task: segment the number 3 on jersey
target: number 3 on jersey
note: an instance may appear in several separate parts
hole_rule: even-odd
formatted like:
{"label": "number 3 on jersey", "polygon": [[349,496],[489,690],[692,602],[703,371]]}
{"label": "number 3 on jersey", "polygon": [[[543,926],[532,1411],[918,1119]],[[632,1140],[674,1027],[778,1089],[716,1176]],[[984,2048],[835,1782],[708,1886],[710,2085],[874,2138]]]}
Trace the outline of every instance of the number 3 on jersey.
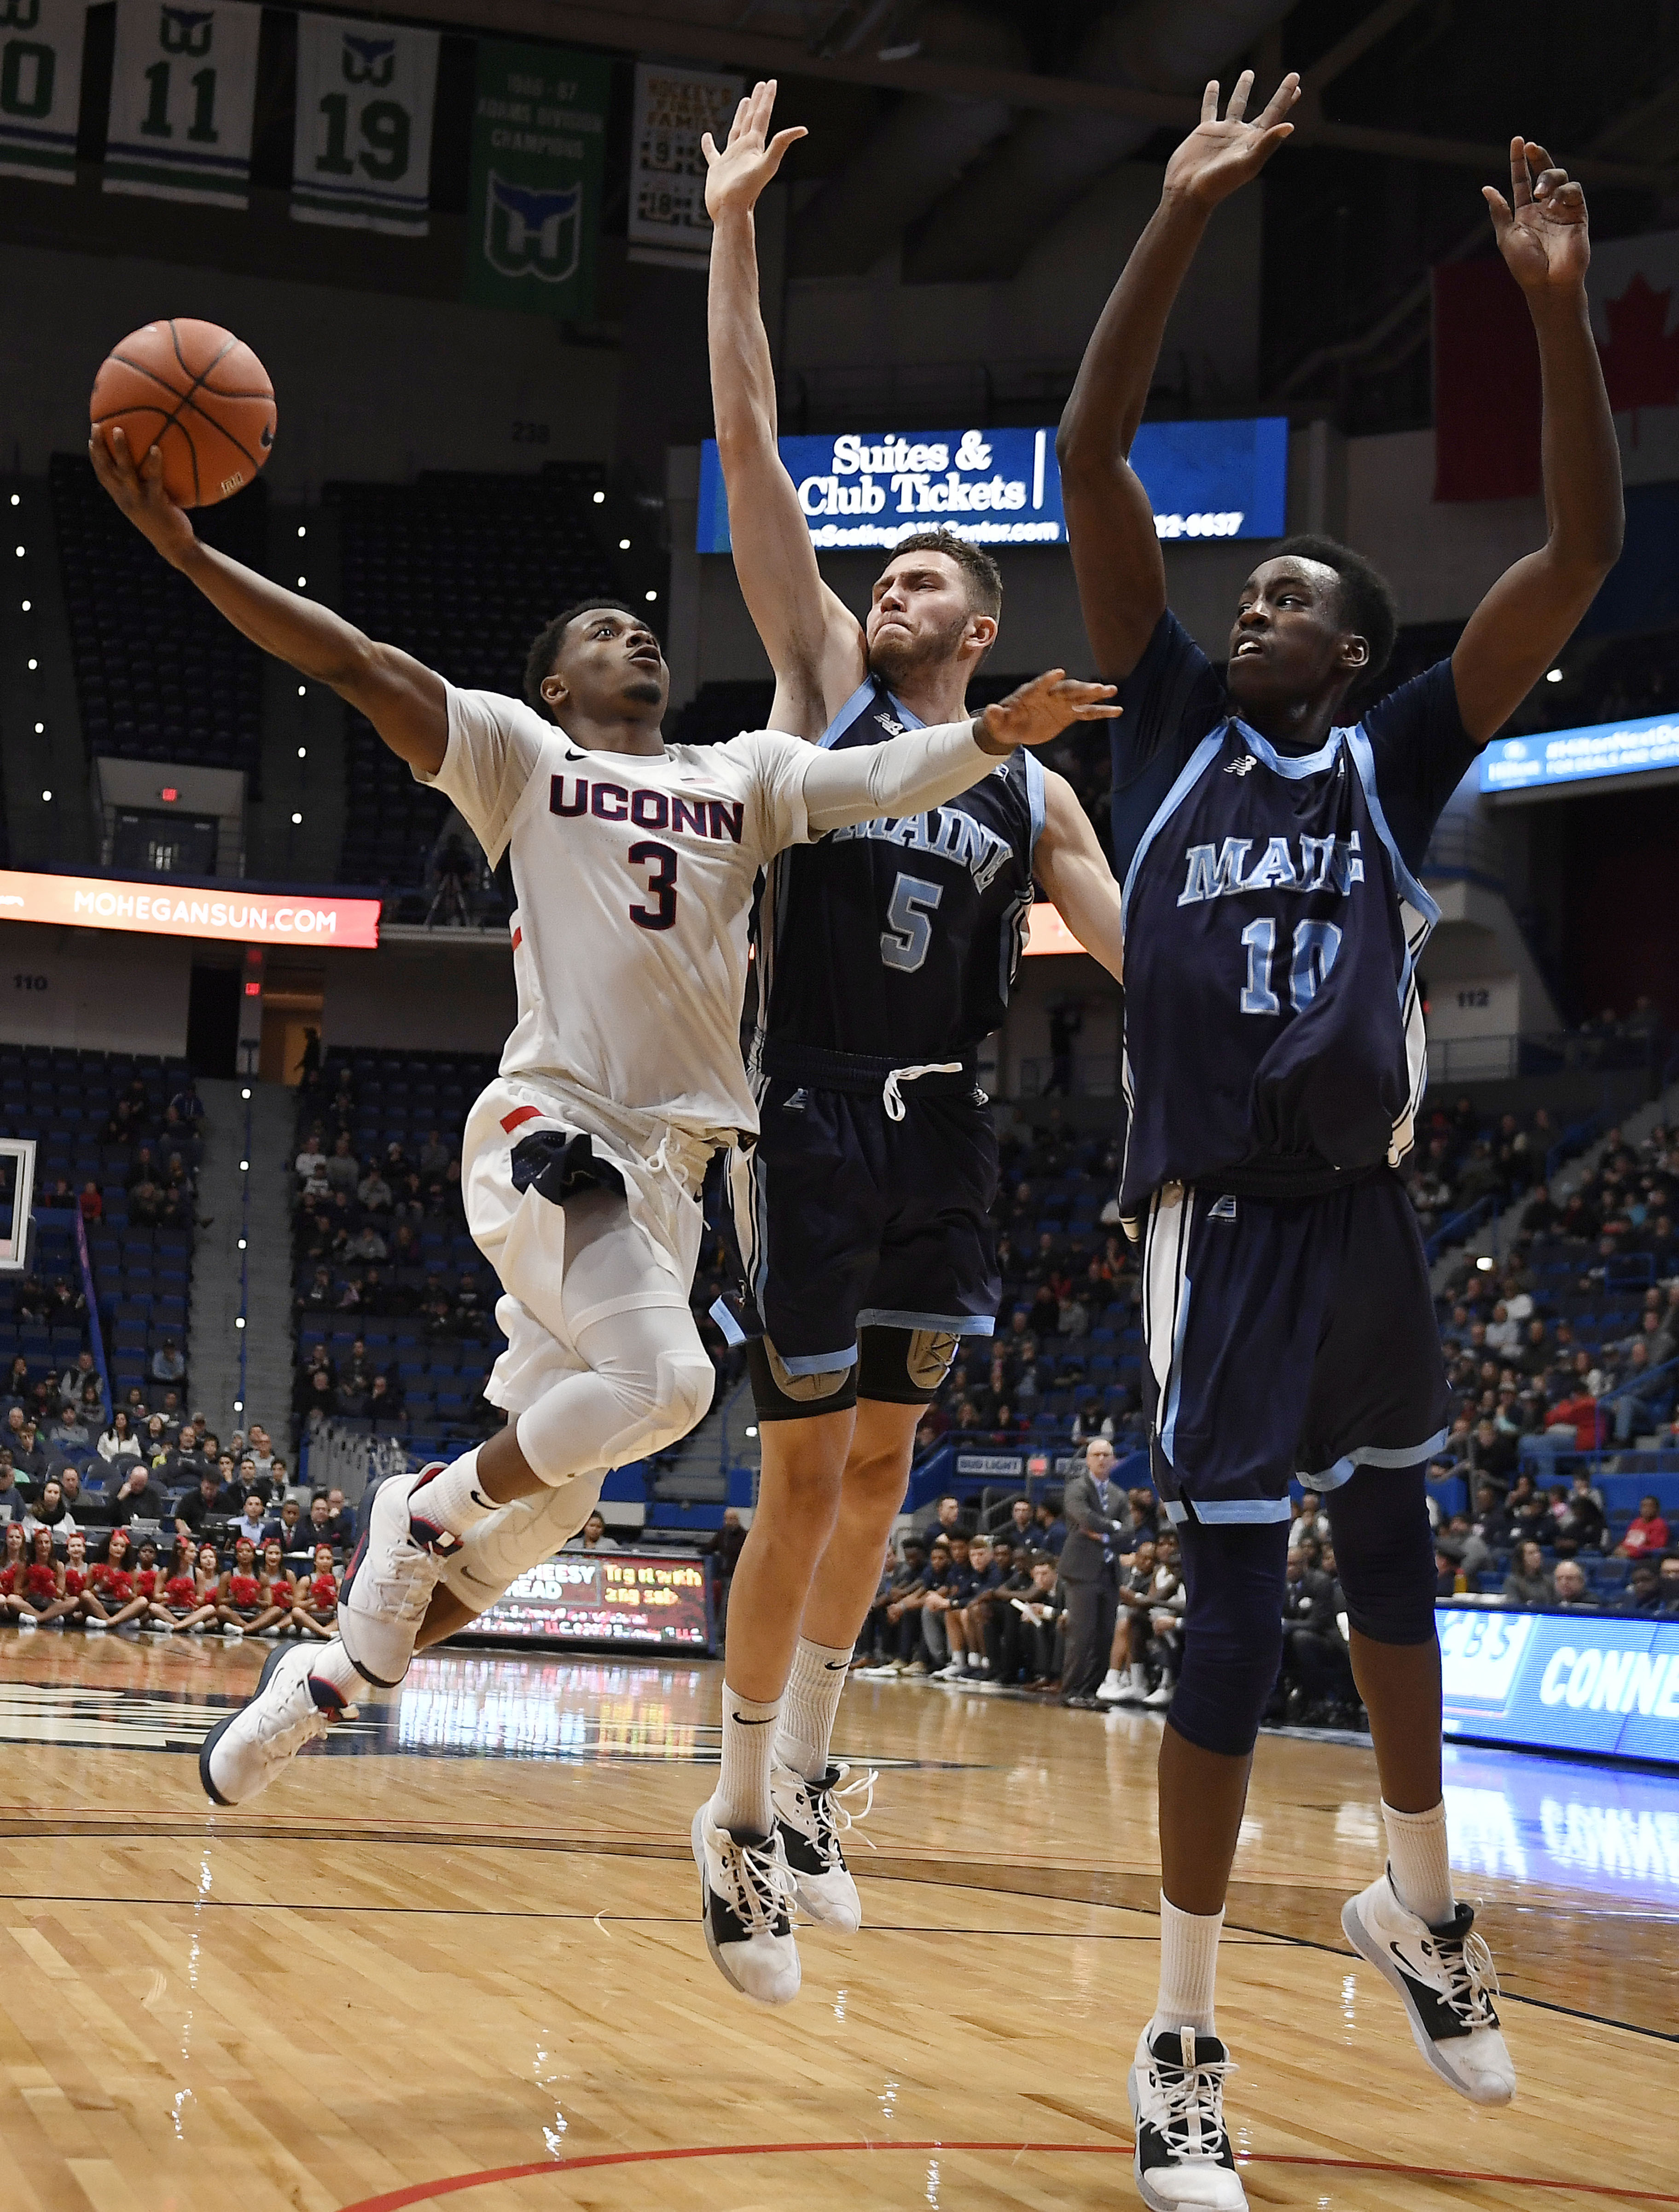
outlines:
{"label": "number 3 on jersey", "polygon": [[896,878],[887,912],[887,927],[879,939],[883,963],[900,972],[915,973],[926,963],[931,942],[931,915],[942,900],[943,884],[900,872]]}
{"label": "number 3 on jersey", "polygon": [[[1342,935],[1340,927],[1326,921],[1306,919],[1296,925],[1289,970],[1290,1000],[1296,1012],[1304,1012],[1333,968]],[[1268,916],[1252,921],[1241,932],[1241,942],[1247,951],[1247,979],[1240,994],[1240,1011],[1244,1014],[1274,1016],[1282,1013],[1281,1001],[1270,983],[1278,931],[1275,918]]]}
{"label": "number 3 on jersey", "polygon": [[654,932],[671,929],[676,919],[678,853],[669,847],[654,841],[640,841],[629,848],[628,859],[631,866],[648,868],[646,895],[652,904],[632,903],[629,909],[630,919],[636,927]]}

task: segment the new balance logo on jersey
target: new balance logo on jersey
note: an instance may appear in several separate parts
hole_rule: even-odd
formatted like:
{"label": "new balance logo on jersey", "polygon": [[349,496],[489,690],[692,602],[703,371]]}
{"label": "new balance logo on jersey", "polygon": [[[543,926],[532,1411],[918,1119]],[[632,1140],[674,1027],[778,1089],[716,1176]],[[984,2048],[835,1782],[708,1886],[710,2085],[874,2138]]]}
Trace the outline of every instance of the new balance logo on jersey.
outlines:
{"label": "new balance logo on jersey", "polygon": [[1226,764],[1223,772],[1240,777],[1244,776],[1256,766],[1256,759],[1251,755],[1246,755]]}
{"label": "new balance logo on jersey", "polygon": [[1235,1223],[1238,1218],[1237,1201],[1232,1194],[1225,1194],[1218,1197],[1209,1210],[1207,1218],[1208,1221]]}
{"label": "new balance logo on jersey", "polygon": [[550,812],[561,817],[575,817],[588,814],[605,822],[628,822],[640,828],[741,843],[744,823],[744,802],[693,798],[647,789],[631,790],[618,783],[556,775],[551,780]]}
{"label": "new balance logo on jersey", "polygon": [[828,843],[863,838],[893,844],[905,849],[952,859],[968,868],[978,890],[984,891],[1014,857],[1014,846],[1007,839],[963,811],[947,805],[916,817],[869,821],[841,828],[829,834]]}
{"label": "new balance logo on jersey", "polygon": [[883,714],[878,718],[879,726],[892,736],[901,736],[907,733],[907,726],[891,717]]}
{"label": "new balance logo on jersey", "polygon": [[[1180,907],[1245,892],[1281,889],[1312,891],[1334,890],[1346,896],[1353,884],[1365,880],[1360,833],[1354,830],[1348,837],[1271,836],[1250,869],[1247,862],[1256,840],[1227,837],[1217,849],[1211,843],[1192,845],[1188,848],[1186,881],[1176,903]],[[1293,846],[1299,846],[1298,861]]]}

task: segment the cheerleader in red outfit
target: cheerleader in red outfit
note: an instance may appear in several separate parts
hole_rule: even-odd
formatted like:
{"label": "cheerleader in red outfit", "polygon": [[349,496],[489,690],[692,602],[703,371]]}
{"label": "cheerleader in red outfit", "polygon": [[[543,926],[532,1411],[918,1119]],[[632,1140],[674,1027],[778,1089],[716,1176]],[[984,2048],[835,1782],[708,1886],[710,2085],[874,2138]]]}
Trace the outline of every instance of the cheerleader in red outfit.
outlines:
{"label": "cheerleader in red outfit", "polygon": [[52,1528],[44,1526],[35,1528],[31,1540],[29,1561],[22,1577],[23,1594],[18,1613],[19,1626],[32,1628],[63,1619],[73,1606],[63,1593],[62,1571],[54,1560]]}
{"label": "cheerleader in red outfit", "polygon": [[[211,1595],[207,1598],[201,1595],[199,1578],[195,1575],[193,1549],[190,1538],[177,1542],[160,1597],[150,1607],[152,1621],[167,1633],[199,1632],[216,1618],[215,1586],[220,1578],[211,1573]],[[214,1547],[204,1547],[214,1569]]]}
{"label": "cheerleader in red outfit", "polygon": [[273,1607],[267,1602],[258,1568],[255,1543],[248,1536],[236,1539],[233,1565],[220,1577],[217,1611],[224,1637],[233,1639],[259,1632],[276,1619]]}
{"label": "cheerleader in red outfit", "polygon": [[300,1591],[290,1617],[302,1632],[323,1640],[330,1639],[335,1631],[339,1583],[334,1574],[331,1545],[320,1544],[315,1547],[313,1577]]}
{"label": "cheerleader in red outfit", "polygon": [[66,1557],[62,1569],[60,1585],[62,1594],[69,1604],[66,1619],[82,1620],[84,1612],[82,1601],[89,1584],[91,1569],[86,1555],[86,1537],[83,1532],[76,1529],[66,1537]]}
{"label": "cheerleader in red outfit", "polygon": [[140,1617],[143,1624],[143,1632],[157,1632],[151,1620],[153,1603],[159,1595],[164,1575],[158,1563],[155,1540],[149,1537],[142,1540],[133,1562],[132,1574],[136,1598],[143,1601],[144,1611]]}
{"label": "cheerleader in red outfit", "polygon": [[27,1564],[27,1544],[22,1521],[14,1519],[4,1528],[3,1548],[0,1550],[0,1619],[16,1620],[22,1598],[22,1581]]}
{"label": "cheerleader in red outfit", "polygon": [[116,1528],[110,1533],[103,1558],[92,1567],[81,1604],[89,1631],[124,1626],[144,1618],[149,1609],[149,1598],[138,1592],[132,1566],[132,1543],[126,1528]]}
{"label": "cheerleader in red outfit", "polygon": [[263,1604],[266,1609],[254,1632],[274,1638],[284,1634],[292,1624],[292,1611],[297,1596],[294,1577],[285,1565],[283,1545],[277,1537],[264,1543],[259,1566]]}

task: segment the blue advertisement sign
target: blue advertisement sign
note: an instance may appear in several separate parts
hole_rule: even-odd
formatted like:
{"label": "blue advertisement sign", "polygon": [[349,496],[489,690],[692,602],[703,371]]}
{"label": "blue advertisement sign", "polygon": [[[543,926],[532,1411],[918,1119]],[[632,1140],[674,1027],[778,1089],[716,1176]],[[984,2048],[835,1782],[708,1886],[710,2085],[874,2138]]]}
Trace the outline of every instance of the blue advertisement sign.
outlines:
{"label": "blue advertisement sign", "polygon": [[1679,769],[1679,719],[1670,714],[1580,727],[1496,741],[1486,747],[1480,758],[1480,789],[1486,793],[1520,792],[1620,775]]}
{"label": "blue advertisement sign", "polygon": [[[1061,544],[1067,536],[1053,428],[902,433],[873,432],[782,437],[779,447],[818,550],[889,549],[909,532],[940,526],[984,545]],[[1137,432],[1131,463],[1148,490],[1162,541],[1279,537],[1285,532],[1288,423],[1280,417],[1147,423]],[[730,550],[727,497],[715,441],[702,447],[697,549],[703,554]]]}
{"label": "blue advertisement sign", "polygon": [[[1640,1900],[1679,1905],[1679,1777],[1633,1768],[1602,1766],[1560,1757],[1511,1759],[1501,1750],[1460,1742],[1447,1747],[1445,1761],[1445,1795],[1453,1868],[1464,1875],[1503,1877],[1604,1898],[1623,1906]],[[1378,1832],[1374,1816],[1369,1814],[1372,1843]]]}
{"label": "blue advertisement sign", "polygon": [[1679,1765],[1679,1620],[1510,1613],[1442,1606],[1436,1613],[1443,1662],[1445,1725],[1447,1735],[1549,1749],[1620,1756]]}

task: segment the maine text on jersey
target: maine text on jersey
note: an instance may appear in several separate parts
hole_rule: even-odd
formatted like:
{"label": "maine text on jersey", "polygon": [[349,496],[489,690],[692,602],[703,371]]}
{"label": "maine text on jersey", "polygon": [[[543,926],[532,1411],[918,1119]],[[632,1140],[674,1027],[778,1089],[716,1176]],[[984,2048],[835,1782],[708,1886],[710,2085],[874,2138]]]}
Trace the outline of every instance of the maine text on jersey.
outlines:
{"label": "maine text on jersey", "polygon": [[869,821],[830,831],[828,842],[867,839],[955,860],[968,868],[977,887],[984,891],[1014,856],[1014,844],[968,814],[952,808],[940,808],[916,817]]}
{"label": "maine text on jersey", "polygon": [[1229,896],[1277,889],[1348,893],[1352,884],[1365,880],[1360,833],[1355,830],[1347,836],[1299,835],[1298,864],[1288,837],[1273,836],[1265,840],[1263,853],[1249,871],[1246,859],[1258,840],[1226,836],[1216,849],[1212,843],[1196,843],[1188,847],[1186,881],[1176,903],[1181,907]]}

